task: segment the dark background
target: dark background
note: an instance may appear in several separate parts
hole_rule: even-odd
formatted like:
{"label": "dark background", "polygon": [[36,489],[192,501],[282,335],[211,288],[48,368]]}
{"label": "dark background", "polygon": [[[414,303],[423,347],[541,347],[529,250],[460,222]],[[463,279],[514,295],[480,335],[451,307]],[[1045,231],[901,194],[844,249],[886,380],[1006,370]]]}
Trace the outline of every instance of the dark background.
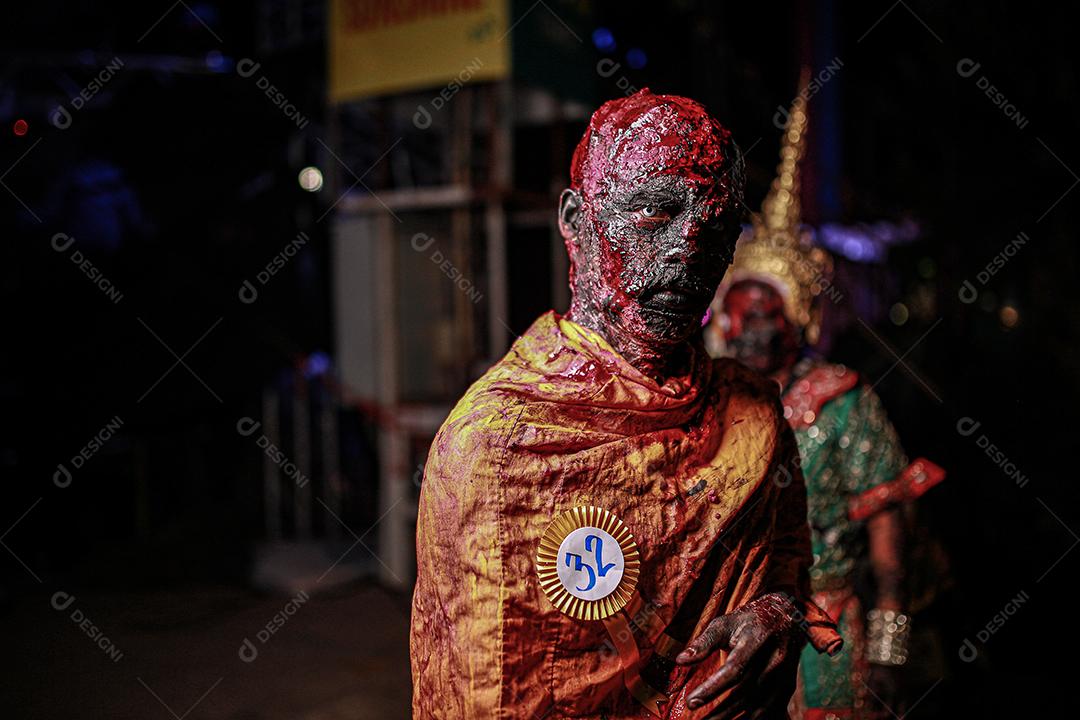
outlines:
{"label": "dark background", "polygon": [[[117,690],[79,680],[85,666],[104,662],[77,628],[47,604],[58,587],[95,601],[96,615],[124,624],[126,603],[163,602],[156,623],[198,627],[202,617],[244,612],[253,544],[260,534],[258,452],[234,431],[236,416],[257,410],[263,388],[334,348],[327,223],[315,223],[338,195],[302,192],[295,175],[306,164],[333,171],[315,140],[329,122],[325,91],[325,14],[321,3],[296,3],[300,30],[285,41],[272,30],[282,2],[188,3],[213,33],[178,4],[153,28],[168,2],[136,5],[39,1],[4,8],[0,113],[2,259],[0,285],[8,324],[0,369],[2,498],[0,572],[0,620],[5,632],[3,717],[46,717],[92,696],[84,716],[151,717],[166,711],[120,669]],[[826,119],[812,151],[805,219],[816,224],[914,220],[921,231],[916,242],[890,247],[886,262],[866,266],[840,258],[838,284],[853,301],[833,312],[833,354],[876,385],[910,456],[929,456],[949,471],[948,481],[923,500],[920,520],[946,548],[951,568],[928,620],[941,628],[944,682],[927,696],[920,715],[1063,716],[1074,670],[1077,491],[1074,414],[1078,398],[1077,177],[1075,29],[1054,3],[713,3],[702,0],[665,3],[547,3],[584,39],[579,74],[566,80],[591,106],[621,94],[616,79],[702,100],[749,151],[748,204],[758,207],[776,166],[775,108],[791,103],[800,64],[842,59],[842,69],[810,106]],[[342,426],[350,461],[349,520],[366,526],[376,518],[373,414],[357,408]],[[511,329],[518,333],[551,304],[549,273],[537,273],[533,241],[510,234]],[[256,57],[312,123],[300,131],[234,71],[215,71],[218,58]],[[237,287],[290,239],[298,226],[312,239],[254,306],[236,303]],[[48,113],[116,55],[126,66],[62,131],[49,124]],[[60,232],[78,237],[83,250],[125,295],[116,306],[49,243]],[[61,490],[52,473],[114,415],[123,418],[122,431]],[[566,167],[581,123],[567,129],[568,143],[532,142],[522,129],[515,165]],[[1022,231],[1030,241],[966,304],[958,292]],[[1021,592],[1029,598],[966,664],[957,651]],[[409,596],[367,583],[355,588],[368,612],[380,602],[404,629]],[[272,717],[232,702],[227,682],[190,716]],[[595,64],[629,46],[645,49],[648,63],[604,79]],[[1020,488],[975,442],[984,433],[1030,481]],[[1020,128],[976,84],[987,76],[1028,121]],[[357,168],[384,148],[359,131],[348,138]],[[291,665],[246,669],[253,685],[288,682]],[[222,671],[167,700],[180,714]],[[610,28],[621,50],[604,54],[589,41],[595,27]],[[178,366],[145,395],[176,359],[154,334],[180,355],[218,320],[204,340]],[[902,326],[887,315],[895,301],[911,309]],[[956,431],[961,417],[982,423],[970,438]],[[405,636],[386,639],[401,669]],[[956,72],[965,57],[981,65],[971,78]],[[511,18],[548,9],[515,2]],[[368,622],[342,609],[334,625]],[[375,190],[400,181],[375,172]],[[1001,322],[1005,305],[1018,312],[1014,325]],[[421,151],[409,137],[393,154]],[[36,647],[68,659],[50,665]],[[240,637],[229,636],[221,652],[234,653]],[[476,374],[463,369],[459,390]],[[316,648],[302,662],[319,663]]]}

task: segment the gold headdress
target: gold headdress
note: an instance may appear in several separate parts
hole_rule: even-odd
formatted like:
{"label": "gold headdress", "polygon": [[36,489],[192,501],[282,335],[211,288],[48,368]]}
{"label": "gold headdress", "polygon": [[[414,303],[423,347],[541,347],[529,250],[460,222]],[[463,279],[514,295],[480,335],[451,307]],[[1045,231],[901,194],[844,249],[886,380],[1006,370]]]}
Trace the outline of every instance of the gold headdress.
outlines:
{"label": "gold headdress", "polygon": [[767,283],[777,289],[783,296],[787,317],[806,332],[808,342],[815,343],[818,328],[813,302],[831,273],[832,260],[823,249],[811,246],[801,227],[800,181],[799,164],[805,151],[808,120],[806,105],[809,70],[804,68],[800,83],[800,90],[791,107],[782,141],[778,172],[763,203],[761,213],[753,218],[752,232],[738,241],[732,264],[724,278],[717,296],[719,301],[731,285],[742,280],[752,279]]}

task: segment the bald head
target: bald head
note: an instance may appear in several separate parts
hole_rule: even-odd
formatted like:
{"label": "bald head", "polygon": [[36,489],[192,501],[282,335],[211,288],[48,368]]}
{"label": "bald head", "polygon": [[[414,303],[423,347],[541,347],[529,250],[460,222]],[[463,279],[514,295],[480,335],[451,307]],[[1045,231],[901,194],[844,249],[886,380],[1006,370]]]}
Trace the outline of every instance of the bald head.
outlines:
{"label": "bald head", "polygon": [[711,116],[700,103],[685,97],[653,94],[646,88],[629,97],[608,101],[593,114],[588,127],[574,153],[571,169],[571,187],[590,197],[608,192],[613,185],[636,184],[658,174],[679,174],[696,185],[716,185],[721,192],[717,200],[734,206],[742,203],[743,177],[741,157],[729,131]]}

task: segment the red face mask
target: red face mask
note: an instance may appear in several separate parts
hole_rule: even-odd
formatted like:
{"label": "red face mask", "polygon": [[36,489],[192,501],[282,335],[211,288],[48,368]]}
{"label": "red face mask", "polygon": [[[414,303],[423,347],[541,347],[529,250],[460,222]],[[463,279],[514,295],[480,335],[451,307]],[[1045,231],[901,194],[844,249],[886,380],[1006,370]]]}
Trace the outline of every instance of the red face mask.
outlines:
{"label": "red face mask", "polygon": [[739,361],[760,372],[770,374],[793,364],[797,358],[799,347],[799,334],[796,326],[785,315],[783,296],[769,285],[760,281],[745,280],[733,284],[723,298],[723,312],[727,319],[724,335],[725,341]]}

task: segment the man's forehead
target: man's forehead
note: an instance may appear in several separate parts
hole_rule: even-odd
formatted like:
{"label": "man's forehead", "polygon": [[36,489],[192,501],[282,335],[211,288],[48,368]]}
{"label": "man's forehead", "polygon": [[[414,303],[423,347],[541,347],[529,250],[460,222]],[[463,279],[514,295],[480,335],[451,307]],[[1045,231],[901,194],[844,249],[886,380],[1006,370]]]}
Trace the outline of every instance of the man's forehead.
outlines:
{"label": "man's forehead", "polygon": [[684,166],[676,161],[643,167],[640,172],[629,171],[618,164],[612,173],[610,186],[605,194],[621,198],[631,198],[639,195],[648,198],[659,198],[668,196],[686,202],[716,196],[715,190],[721,185],[715,176],[698,168]]}
{"label": "man's forehead", "polygon": [[[573,184],[591,194],[622,192],[651,185],[654,178],[668,176],[680,178],[693,187],[706,192],[714,185],[723,181],[722,174],[738,153],[728,131],[720,125],[695,101],[676,96],[654,95],[644,90],[631,97],[607,103],[596,112],[575,154],[572,175]],[[740,180],[730,177],[729,184]]]}
{"label": "man's forehead", "polygon": [[687,174],[696,168],[722,163],[725,158],[723,150],[714,136],[706,118],[688,117],[669,105],[660,105],[647,111],[613,137],[606,158],[614,170],[629,179],[647,174]]}

